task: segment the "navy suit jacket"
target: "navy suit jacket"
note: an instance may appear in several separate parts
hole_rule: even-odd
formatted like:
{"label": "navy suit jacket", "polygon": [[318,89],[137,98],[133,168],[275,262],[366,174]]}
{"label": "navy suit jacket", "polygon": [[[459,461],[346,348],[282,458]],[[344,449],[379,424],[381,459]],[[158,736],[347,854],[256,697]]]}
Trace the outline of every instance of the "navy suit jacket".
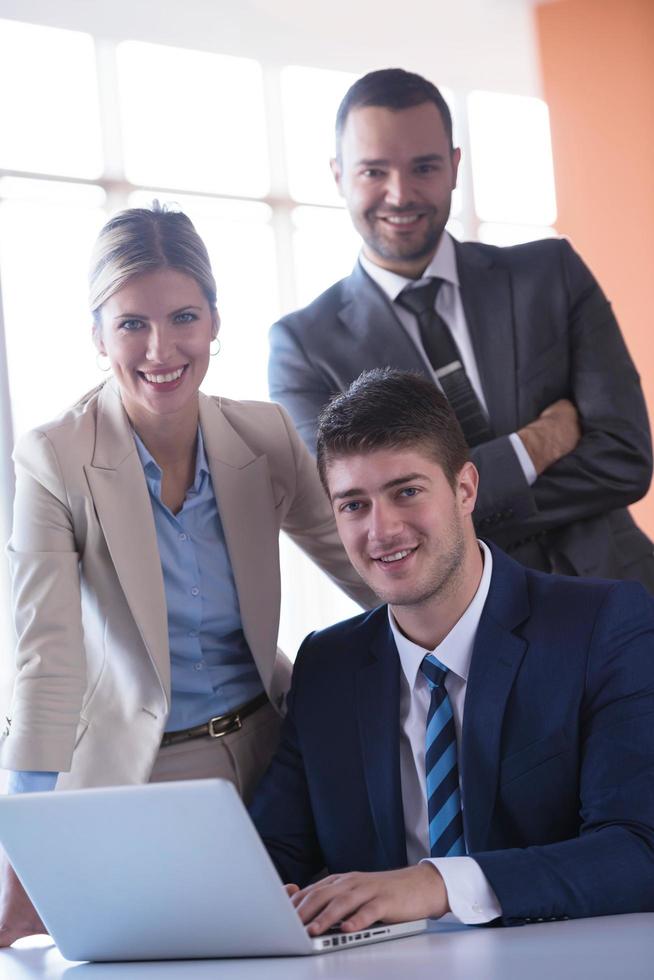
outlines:
{"label": "navy suit jacket", "polygon": [[[494,547],[492,580],[475,641],[467,685],[461,757],[465,835],[468,852],[478,862],[501,903],[504,923],[654,910],[654,602],[639,584],[551,576],[528,570]],[[284,881],[305,884],[324,866],[331,872],[389,870],[407,865],[399,762],[399,660],[384,606],[307,637],[298,656],[280,748],[251,805],[253,819]]]}

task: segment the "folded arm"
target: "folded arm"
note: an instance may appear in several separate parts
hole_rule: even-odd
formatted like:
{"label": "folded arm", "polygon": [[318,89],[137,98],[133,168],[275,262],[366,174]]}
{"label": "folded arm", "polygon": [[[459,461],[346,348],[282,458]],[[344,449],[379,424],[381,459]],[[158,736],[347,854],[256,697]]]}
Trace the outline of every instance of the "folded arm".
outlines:
{"label": "folded arm", "polygon": [[[547,407],[535,422],[518,431],[528,451],[533,454],[539,476],[530,489],[533,505],[531,513],[523,513],[517,522],[514,513],[496,521],[499,532],[495,540],[505,545],[538,532],[550,530],[630,505],[647,492],[652,473],[652,449],[649,423],[639,378],[610,305],[592,274],[567,242],[561,242],[561,277],[566,289],[568,350],[561,350],[561,358],[569,357],[569,375],[565,401],[576,409],[581,436],[559,455],[554,444],[554,458],[548,459],[551,438],[564,442],[574,434],[574,419],[560,410],[565,407],[561,401]],[[526,382],[539,386],[539,378]]]}
{"label": "folded arm", "polygon": [[[638,376],[610,306],[592,274],[566,241],[556,242],[558,266],[553,270],[553,280],[564,292],[565,299],[556,315],[565,318],[566,349],[561,350],[561,364],[569,357],[569,373],[564,390],[554,390],[551,399],[534,418],[527,420],[517,432],[534,463],[538,478],[530,485],[508,433],[472,449],[471,456],[482,477],[474,518],[479,530],[506,545],[538,532],[548,530],[626,506],[641,498],[647,490],[652,472],[652,452],[648,416]],[[341,379],[329,376],[323,364],[316,364],[295,331],[283,320],[271,329],[270,396],[285,405],[308,449],[315,454],[317,416],[329,399],[343,387]],[[544,375],[528,380],[537,390],[550,381],[549,368]]]}
{"label": "folded arm", "polygon": [[324,868],[325,863],[317,837],[309,791],[293,718],[294,690],[293,685],[288,696],[286,716],[284,720],[279,747],[270,767],[259,784],[250,808],[250,815],[283,881],[304,886]]}

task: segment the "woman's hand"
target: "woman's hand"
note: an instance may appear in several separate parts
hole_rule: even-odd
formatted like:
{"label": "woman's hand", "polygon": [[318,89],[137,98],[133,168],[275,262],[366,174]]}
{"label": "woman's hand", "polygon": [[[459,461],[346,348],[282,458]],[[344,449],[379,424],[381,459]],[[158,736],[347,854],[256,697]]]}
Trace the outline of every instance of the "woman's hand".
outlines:
{"label": "woman's hand", "polygon": [[47,930],[44,925],[4,853],[0,860],[0,947],[10,946],[16,939],[36,934],[47,934]]}

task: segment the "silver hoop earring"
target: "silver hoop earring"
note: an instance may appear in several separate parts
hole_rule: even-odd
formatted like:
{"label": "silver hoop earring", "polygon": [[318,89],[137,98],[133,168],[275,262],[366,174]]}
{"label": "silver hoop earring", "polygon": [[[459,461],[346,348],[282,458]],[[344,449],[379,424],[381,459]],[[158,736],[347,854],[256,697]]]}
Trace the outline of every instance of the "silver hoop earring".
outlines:
{"label": "silver hoop earring", "polygon": [[100,352],[96,353],[96,364],[99,370],[103,372],[107,372],[111,369],[111,365],[109,359],[107,355]]}
{"label": "silver hoop earring", "polygon": [[[211,341],[209,349],[211,357],[215,356],[220,352],[221,348],[220,340],[216,337]],[[211,351],[211,344],[215,344],[217,345],[215,349]]]}

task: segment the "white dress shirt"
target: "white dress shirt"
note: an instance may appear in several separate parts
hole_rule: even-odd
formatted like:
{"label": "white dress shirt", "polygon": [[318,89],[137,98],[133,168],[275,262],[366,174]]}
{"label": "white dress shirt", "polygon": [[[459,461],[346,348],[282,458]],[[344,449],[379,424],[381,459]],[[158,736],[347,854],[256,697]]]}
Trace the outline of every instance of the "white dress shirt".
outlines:
{"label": "white dress shirt", "polygon": [[[389,299],[399,320],[424,360],[426,368],[436,384],[440,385],[422,345],[417,317],[395,301],[405,288],[417,288],[433,277],[443,280],[436,298],[435,310],[446,323],[459,350],[464,368],[471,385],[488,417],[488,412],[462,300],[453,239],[444,231],[433,257],[420,278],[416,280],[406,278],[376,265],[361,252],[359,259],[362,267]],[[509,437],[528,484],[532,484],[537,476],[533,463],[518,433],[511,433]]]}
{"label": "white dress shirt", "polygon": [[480,924],[501,916],[501,905],[476,860],[469,857],[430,858],[425,766],[425,743],[427,719],[431,696],[430,688],[420,668],[423,658],[432,652],[448,670],[444,684],[451,703],[457,743],[457,757],[461,758],[461,739],[467,678],[478,625],[489,590],[492,571],[492,556],[486,545],[480,541],[483,559],[483,573],[476,593],[463,615],[438,646],[432,651],[425,650],[405,637],[400,631],[389,608],[389,619],[401,663],[400,686],[400,772],[408,864],[412,865],[426,859],[435,865],[444,881],[451,910],[458,920],[467,924]]}

